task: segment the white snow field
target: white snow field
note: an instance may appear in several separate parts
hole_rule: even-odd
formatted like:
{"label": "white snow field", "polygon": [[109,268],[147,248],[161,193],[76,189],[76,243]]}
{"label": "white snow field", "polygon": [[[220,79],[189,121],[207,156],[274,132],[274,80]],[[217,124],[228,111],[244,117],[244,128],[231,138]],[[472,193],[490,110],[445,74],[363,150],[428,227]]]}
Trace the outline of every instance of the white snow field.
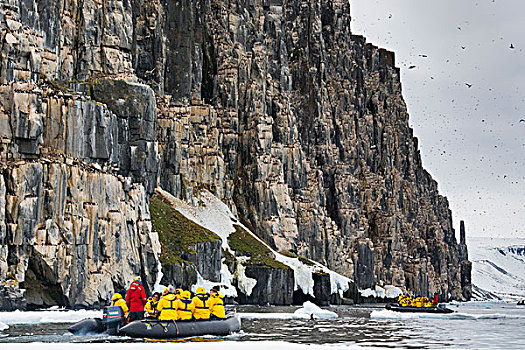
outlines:
{"label": "white snow field", "polygon": [[478,299],[486,299],[497,298],[514,301],[516,300],[525,299],[525,238],[475,238],[467,238],[467,243],[469,254],[469,260],[472,261],[472,281],[475,297]]}

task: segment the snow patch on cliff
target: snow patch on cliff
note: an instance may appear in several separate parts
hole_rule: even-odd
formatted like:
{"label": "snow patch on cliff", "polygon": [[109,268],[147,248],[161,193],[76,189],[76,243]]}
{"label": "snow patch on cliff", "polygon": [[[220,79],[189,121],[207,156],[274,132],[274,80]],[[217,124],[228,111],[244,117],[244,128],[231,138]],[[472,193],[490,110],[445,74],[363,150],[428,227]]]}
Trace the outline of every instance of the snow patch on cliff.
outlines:
{"label": "snow patch on cliff", "polygon": [[[239,225],[261,243],[270,249],[275,255],[275,259],[294,270],[295,290],[301,289],[306,294],[314,295],[314,288],[313,273],[324,273],[330,275],[331,287],[331,293],[337,293],[341,294],[348,290],[350,279],[331,270],[325,266],[314,261],[309,265],[303,263],[299,259],[285,256],[275,251],[268,245],[238,221],[228,207],[216,197],[208,191],[201,191],[198,197],[199,206],[192,206],[176,198],[169,193],[159,188],[158,190],[165,198],[171,202],[175,209],[187,218],[217,234],[222,239],[222,248],[235,255],[228,244],[228,238],[231,233],[235,232],[235,225]],[[239,264],[235,273],[239,287],[244,294],[250,295],[257,282],[256,280],[245,275],[245,267]],[[223,266],[221,270],[221,284],[230,284],[234,277],[229,272],[223,261]]]}
{"label": "snow patch on cliff", "polygon": [[157,268],[158,268],[157,277],[153,288],[155,293],[156,292],[162,293],[162,291],[167,287],[160,283],[162,279],[163,275],[162,269],[162,265],[159,258],[158,257],[160,257],[160,251],[159,254],[157,257],[157,263],[158,263]]}
{"label": "snow patch on cliff", "polygon": [[211,193],[207,191],[200,192],[199,199],[199,206],[192,206],[180,200],[164,190],[159,189],[163,196],[168,199],[174,204],[175,209],[187,218],[218,235],[222,241],[222,248],[231,252],[228,242],[228,236],[235,231],[234,225],[237,221],[227,206]]}
{"label": "snow patch on cliff", "polygon": [[247,267],[243,266],[240,262],[237,265],[236,273],[238,284],[238,286],[242,293],[246,295],[251,295],[253,289],[257,283],[257,280],[246,276],[245,272],[246,268]]}
{"label": "snow patch on cliff", "polygon": [[391,285],[387,285],[383,287],[376,285],[374,289],[369,288],[364,290],[359,290],[359,292],[362,297],[389,298],[396,298],[404,292],[398,287]]}
{"label": "snow patch on cliff", "polygon": [[[219,286],[220,288],[220,293],[227,297],[237,297],[237,292],[236,288],[231,285],[229,277],[228,279],[223,279],[221,273],[221,282],[216,282],[207,280],[202,277],[197,270],[197,283],[191,287],[192,292],[196,292],[197,287],[203,286],[208,292],[212,287]],[[224,268],[226,265],[221,266]]]}

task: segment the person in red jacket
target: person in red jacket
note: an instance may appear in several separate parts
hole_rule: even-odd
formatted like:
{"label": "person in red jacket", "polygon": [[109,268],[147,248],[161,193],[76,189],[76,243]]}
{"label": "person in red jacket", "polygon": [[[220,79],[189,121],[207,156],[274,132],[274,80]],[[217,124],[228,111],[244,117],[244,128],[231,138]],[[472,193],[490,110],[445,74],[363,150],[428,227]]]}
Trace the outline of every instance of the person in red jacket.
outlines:
{"label": "person in red jacket", "polygon": [[143,286],[139,277],[136,277],[130,286],[127,292],[126,297],[126,302],[129,308],[129,321],[140,320],[144,318],[144,306],[147,301],[145,291]]}

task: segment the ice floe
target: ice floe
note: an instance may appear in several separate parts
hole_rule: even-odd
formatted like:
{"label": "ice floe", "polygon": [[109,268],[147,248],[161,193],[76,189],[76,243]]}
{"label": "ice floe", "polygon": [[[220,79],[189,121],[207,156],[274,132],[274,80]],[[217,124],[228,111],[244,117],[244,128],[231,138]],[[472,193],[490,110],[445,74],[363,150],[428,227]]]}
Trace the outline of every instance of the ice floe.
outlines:
{"label": "ice floe", "polygon": [[301,318],[309,318],[314,317],[312,318],[329,319],[338,318],[337,313],[327,310],[322,309],[316,305],[308,301],[303,304],[303,307],[295,311],[293,314]]}
{"label": "ice floe", "polygon": [[319,319],[331,319],[338,318],[337,313],[327,310],[321,308],[311,302],[308,301],[303,304],[303,307],[299,308],[293,313],[239,313],[240,317],[246,319],[308,319],[312,318]]}

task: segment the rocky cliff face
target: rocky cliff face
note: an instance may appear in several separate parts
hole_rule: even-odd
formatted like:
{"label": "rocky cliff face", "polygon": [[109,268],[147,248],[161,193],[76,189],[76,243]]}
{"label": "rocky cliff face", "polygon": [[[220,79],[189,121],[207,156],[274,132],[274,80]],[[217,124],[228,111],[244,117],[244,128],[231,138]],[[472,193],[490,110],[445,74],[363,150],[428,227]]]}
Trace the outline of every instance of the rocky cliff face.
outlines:
{"label": "rocky cliff face", "polygon": [[151,229],[148,202],[157,185],[185,201],[194,201],[199,188],[207,188],[224,201],[245,225],[275,248],[316,260],[353,279],[361,290],[382,283],[402,286],[418,294],[436,293],[461,300],[470,296],[470,267],[464,242],[457,243],[447,200],[438,194],[436,181],[423,169],[408,117],[393,53],[377,48],[351,33],[348,0],[293,1],[137,0],[98,0],[66,1],[0,0],[0,123],[2,176],[0,180],[0,280],[17,280],[27,291],[28,304],[93,305],[114,287],[120,286],[137,273],[152,287],[157,271],[158,239]]}

